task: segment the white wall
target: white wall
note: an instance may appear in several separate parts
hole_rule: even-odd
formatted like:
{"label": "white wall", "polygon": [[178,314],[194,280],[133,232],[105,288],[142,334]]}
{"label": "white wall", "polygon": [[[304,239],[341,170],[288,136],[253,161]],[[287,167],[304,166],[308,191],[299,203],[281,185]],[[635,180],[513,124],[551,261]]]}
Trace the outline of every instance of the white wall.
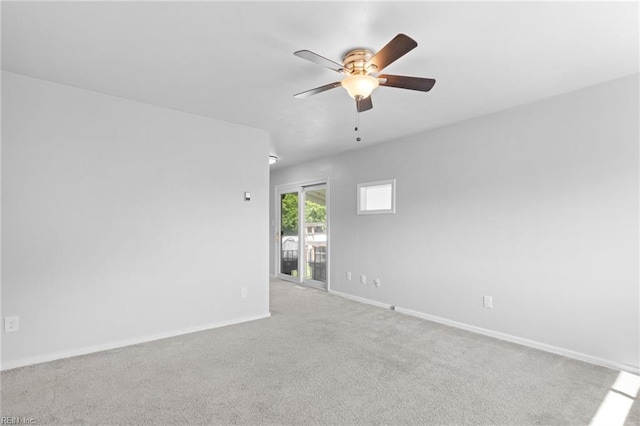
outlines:
{"label": "white wall", "polygon": [[[333,290],[479,328],[552,347],[604,363],[637,371],[639,365],[639,286],[638,75],[628,77],[423,134],[276,171],[271,174],[271,212],[274,186],[322,176],[331,176],[330,286]],[[356,183],[397,177],[397,215],[356,216]],[[359,274],[382,279],[382,288],[358,283]],[[483,295],[493,295],[494,307],[491,311],[482,307]],[[348,270],[356,277],[352,282],[344,279]],[[274,249],[272,237],[271,264],[272,274]]]}
{"label": "white wall", "polygon": [[[4,368],[225,324],[268,316],[268,135],[261,131],[4,72],[2,78],[2,316],[20,316],[20,331],[3,335],[2,360]],[[248,287],[248,298],[240,299],[240,287]],[[251,191],[252,201],[244,202],[243,191]]]}

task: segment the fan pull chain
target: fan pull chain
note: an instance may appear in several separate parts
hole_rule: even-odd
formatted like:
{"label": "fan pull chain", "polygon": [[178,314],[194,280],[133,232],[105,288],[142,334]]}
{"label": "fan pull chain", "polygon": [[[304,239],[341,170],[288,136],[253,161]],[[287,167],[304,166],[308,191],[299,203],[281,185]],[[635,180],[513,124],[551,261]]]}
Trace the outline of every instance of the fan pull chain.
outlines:
{"label": "fan pull chain", "polygon": [[359,113],[360,112],[356,111],[355,127],[354,129],[356,133],[356,141],[359,142],[361,141],[359,130]]}

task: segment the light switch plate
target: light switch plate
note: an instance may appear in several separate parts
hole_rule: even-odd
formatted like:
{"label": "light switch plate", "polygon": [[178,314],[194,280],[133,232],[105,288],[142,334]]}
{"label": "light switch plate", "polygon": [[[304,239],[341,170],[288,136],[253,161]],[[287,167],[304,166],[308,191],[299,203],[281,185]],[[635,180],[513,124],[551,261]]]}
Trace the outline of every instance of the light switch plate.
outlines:
{"label": "light switch plate", "polygon": [[483,298],[483,306],[490,309],[494,307],[493,306],[492,296],[486,296],[486,294]]}

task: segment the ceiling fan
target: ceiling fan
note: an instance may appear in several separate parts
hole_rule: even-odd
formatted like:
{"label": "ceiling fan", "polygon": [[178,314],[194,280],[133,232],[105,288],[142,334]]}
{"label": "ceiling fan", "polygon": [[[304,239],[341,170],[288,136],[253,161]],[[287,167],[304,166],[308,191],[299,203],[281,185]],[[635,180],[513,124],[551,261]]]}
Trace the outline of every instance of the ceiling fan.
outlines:
{"label": "ceiling fan", "polygon": [[295,94],[295,98],[305,98],[341,86],[345,88],[351,97],[355,99],[357,112],[363,112],[373,108],[371,97],[371,92],[380,85],[384,86],[428,92],[436,84],[434,79],[403,76],[384,74],[378,75],[384,68],[406,54],[417,46],[417,42],[404,34],[398,34],[391,41],[375,54],[371,50],[363,48],[357,48],[349,50],[343,55],[342,65],[308,50],[294,51],[294,55],[346,75],[343,80]]}

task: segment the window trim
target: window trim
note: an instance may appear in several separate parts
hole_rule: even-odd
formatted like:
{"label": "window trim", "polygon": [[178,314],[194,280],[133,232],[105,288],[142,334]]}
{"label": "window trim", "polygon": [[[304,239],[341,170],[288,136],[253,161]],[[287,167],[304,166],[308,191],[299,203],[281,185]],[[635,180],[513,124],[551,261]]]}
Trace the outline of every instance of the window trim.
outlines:
{"label": "window trim", "polygon": [[[366,215],[389,214],[396,214],[396,179],[395,178],[391,179],[362,183],[357,183],[357,215]],[[391,185],[391,209],[363,210],[361,208],[362,196],[362,189],[369,187],[374,187],[383,186],[386,185]]]}

